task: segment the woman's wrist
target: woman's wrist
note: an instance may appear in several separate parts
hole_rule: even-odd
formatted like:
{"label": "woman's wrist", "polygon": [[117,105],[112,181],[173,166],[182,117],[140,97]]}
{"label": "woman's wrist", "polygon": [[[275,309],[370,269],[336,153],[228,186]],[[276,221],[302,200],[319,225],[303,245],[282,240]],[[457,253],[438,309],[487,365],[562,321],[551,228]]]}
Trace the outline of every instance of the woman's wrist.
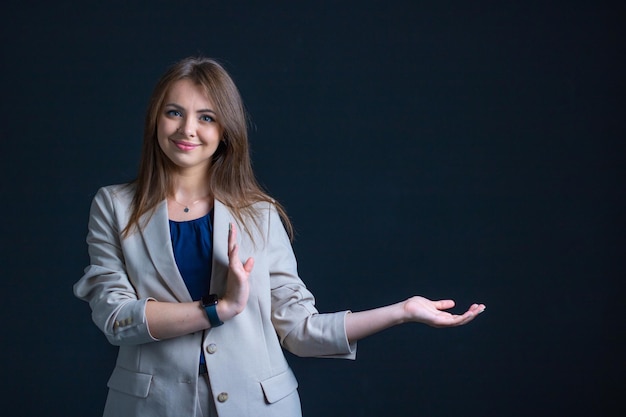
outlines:
{"label": "woman's wrist", "polygon": [[216,311],[218,316],[223,323],[233,318],[241,312],[234,303],[231,302],[224,298],[220,298],[216,306]]}
{"label": "woman's wrist", "polygon": [[408,299],[397,303],[393,305],[393,311],[392,316],[395,321],[394,324],[395,325],[403,324],[411,321],[410,319],[410,315],[406,308]]}

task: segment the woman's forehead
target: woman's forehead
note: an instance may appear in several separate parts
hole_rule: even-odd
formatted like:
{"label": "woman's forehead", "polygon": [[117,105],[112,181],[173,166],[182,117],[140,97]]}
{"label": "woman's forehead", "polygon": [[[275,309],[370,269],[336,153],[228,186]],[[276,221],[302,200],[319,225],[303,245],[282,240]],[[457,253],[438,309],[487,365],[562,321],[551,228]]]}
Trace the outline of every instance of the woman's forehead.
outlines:
{"label": "woman's forehead", "polygon": [[201,84],[187,78],[183,78],[172,83],[165,94],[164,104],[166,104],[170,101],[200,104],[204,103],[214,107],[214,101],[207,90],[206,87]]}

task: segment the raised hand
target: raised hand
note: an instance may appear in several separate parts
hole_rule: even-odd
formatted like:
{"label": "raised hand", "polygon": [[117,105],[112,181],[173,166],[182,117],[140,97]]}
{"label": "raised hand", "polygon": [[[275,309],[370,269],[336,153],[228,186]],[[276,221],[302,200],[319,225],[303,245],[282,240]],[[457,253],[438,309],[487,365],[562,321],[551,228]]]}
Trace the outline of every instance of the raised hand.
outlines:
{"label": "raised hand", "polygon": [[254,258],[248,258],[244,263],[240,260],[238,252],[239,248],[237,242],[237,231],[234,223],[229,224],[228,246],[229,268],[226,287],[226,291],[218,306],[218,311],[219,315],[222,320],[227,320],[242,312],[247,304],[249,293],[249,277],[254,265]]}

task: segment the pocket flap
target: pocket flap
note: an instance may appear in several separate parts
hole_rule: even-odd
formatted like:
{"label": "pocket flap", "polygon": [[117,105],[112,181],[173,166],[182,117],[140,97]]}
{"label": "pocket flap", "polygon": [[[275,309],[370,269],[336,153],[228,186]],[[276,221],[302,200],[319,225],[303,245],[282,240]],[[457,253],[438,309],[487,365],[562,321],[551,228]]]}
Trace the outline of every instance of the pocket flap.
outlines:
{"label": "pocket flap", "polygon": [[151,385],[152,375],[130,371],[116,366],[107,384],[108,388],[115,390],[131,395],[142,398],[146,398],[148,396],[150,385]]}
{"label": "pocket flap", "polygon": [[287,371],[262,381],[261,384],[267,403],[274,403],[286,397],[297,389],[298,385],[296,378],[291,369],[288,369]]}

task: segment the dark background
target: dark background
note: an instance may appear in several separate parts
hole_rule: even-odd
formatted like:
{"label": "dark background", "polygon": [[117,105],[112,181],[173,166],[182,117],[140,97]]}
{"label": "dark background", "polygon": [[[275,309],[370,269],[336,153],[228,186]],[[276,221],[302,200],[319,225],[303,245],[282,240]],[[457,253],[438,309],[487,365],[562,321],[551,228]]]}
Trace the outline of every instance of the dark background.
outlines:
{"label": "dark background", "polygon": [[188,55],[205,54],[222,60],[240,88],[252,119],[251,141],[256,173],[268,191],[285,205],[297,229],[295,248],[302,276],[317,297],[319,310],[364,309],[398,301],[412,294],[455,299],[461,312],[472,302],[486,302],[487,311],[467,327],[441,330],[415,324],[394,328],[360,342],[357,362],[288,357],[299,379],[305,416],[623,416],[624,357],[621,279],[625,278],[624,190],[626,114],[625,85],[625,9],[623,2],[371,1],[260,2],[214,1],[110,1],[5,2],[1,7],[2,54],[1,105],[2,274],[3,370],[2,406],[13,416],[100,416],[116,351],[91,323],[88,306],[73,297],[72,288],[87,263],[85,239],[89,203],[99,186],[132,180],[137,168],[144,112],[153,84],[168,65]]}

